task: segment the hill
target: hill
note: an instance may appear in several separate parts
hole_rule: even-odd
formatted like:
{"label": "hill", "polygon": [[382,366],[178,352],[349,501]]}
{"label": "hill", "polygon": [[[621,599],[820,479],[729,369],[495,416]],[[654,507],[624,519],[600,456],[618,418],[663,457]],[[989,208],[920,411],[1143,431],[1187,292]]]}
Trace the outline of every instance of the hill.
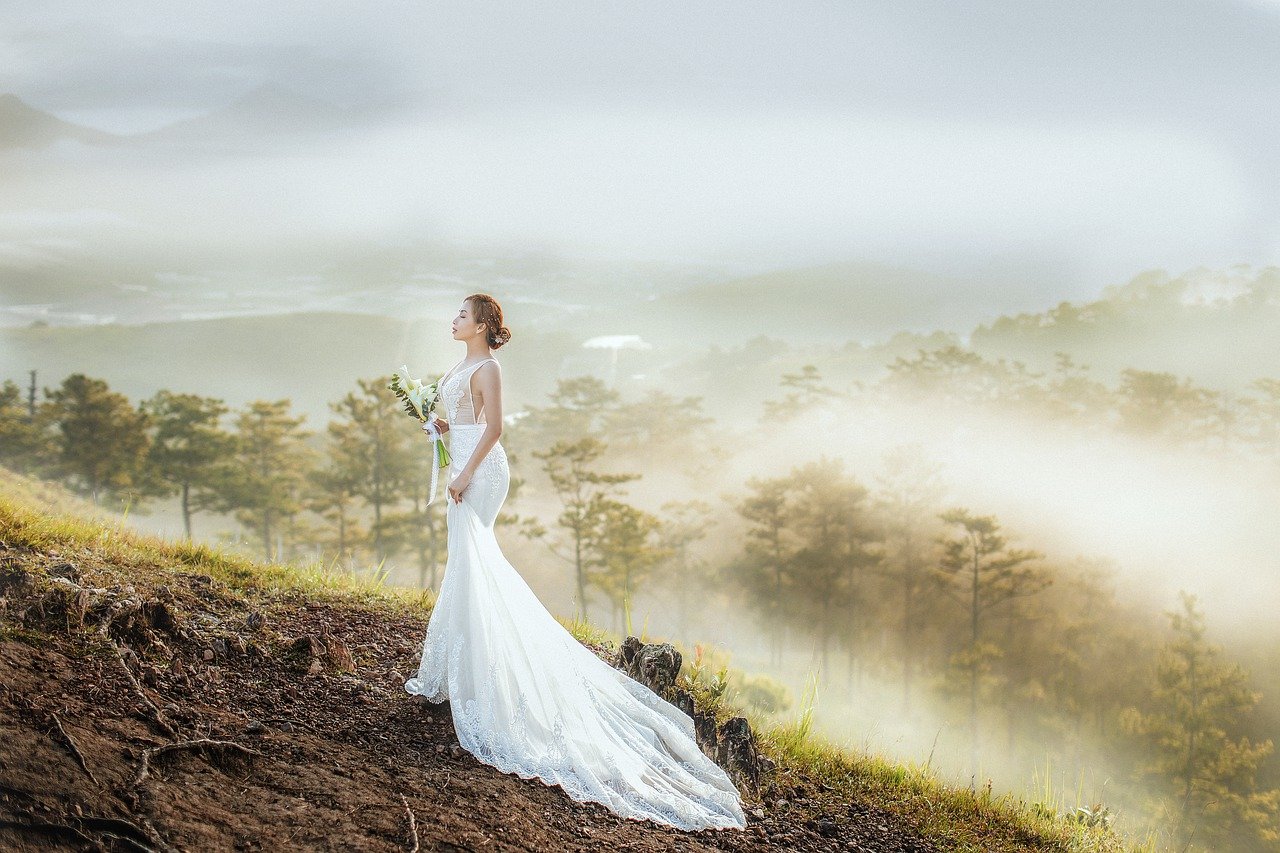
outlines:
{"label": "hill", "polygon": [[[744,783],[748,831],[688,833],[617,817],[602,806],[572,802],[560,789],[498,773],[457,746],[447,705],[435,706],[403,693],[403,678],[413,668],[432,604],[428,596],[305,567],[255,563],[198,546],[144,537],[115,522],[83,518],[76,498],[4,471],[0,503],[0,845],[8,849],[355,849],[692,850],[1051,851],[1124,849],[1109,833],[988,793],[943,788],[922,771],[854,756],[807,736],[801,722],[754,735],[765,769],[757,785]],[[617,666],[616,643],[589,625],[574,624],[575,637]]]}
{"label": "hill", "polygon": [[294,135],[316,134],[329,135],[340,132],[354,125],[356,117],[346,110],[321,100],[310,98],[268,81],[238,97],[225,106],[196,117],[176,122],[149,132],[137,134],[135,138],[144,143],[177,143],[207,147],[260,149],[272,141]]}
{"label": "hill", "polygon": [[120,144],[126,141],[124,137],[64,121],[53,115],[26,104],[20,97],[12,93],[0,94],[0,150],[11,149],[41,149],[65,139],[87,144],[100,145]]}
{"label": "hill", "polygon": [[736,344],[761,334],[774,338],[842,344],[852,340],[867,342],[883,340],[905,329],[927,332],[936,329],[963,330],[984,319],[1002,282],[974,283],[917,270],[863,262],[839,262],[817,266],[788,268],[750,276],[695,283],[653,302],[634,304],[628,314],[634,325],[667,323],[687,318],[700,338]]}
{"label": "hill", "polygon": [[985,356],[1021,360],[1033,370],[1052,371],[1057,350],[1070,353],[1078,361],[1090,366],[1093,379],[1112,383],[1123,369],[1132,368],[1182,375],[1210,388],[1240,392],[1259,377],[1280,375],[1280,348],[1274,345],[1280,330],[1280,267],[1238,267],[1225,270],[1193,269],[1175,277],[1162,270],[1148,271],[1121,285],[1108,286],[1097,300],[1079,303],[1064,302],[1046,311],[1005,316],[976,328],[970,336],[973,350]]}

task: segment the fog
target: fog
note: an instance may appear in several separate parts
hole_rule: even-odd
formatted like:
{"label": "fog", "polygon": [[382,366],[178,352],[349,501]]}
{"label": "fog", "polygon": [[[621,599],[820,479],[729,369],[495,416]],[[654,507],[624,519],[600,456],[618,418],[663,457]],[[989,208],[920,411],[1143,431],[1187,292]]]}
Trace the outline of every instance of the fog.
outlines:
{"label": "fog", "polygon": [[1280,16],[1270,5],[1242,3],[1076,4],[1058,9],[992,2],[945,10],[923,4],[767,3],[502,5],[481,15],[465,4],[391,4],[362,17],[343,4],[273,7],[198,4],[178,18],[154,3],[126,3],[107,12],[89,3],[64,2],[5,11],[3,80],[25,104],[59,119],[125,137],[116,146],[63,138],[39,149],[7,146],[0,212],[3,256],[11,260],[164,245],[173,263],[223,271],[270,247],[305,269],[321,240],[343,240],[354,254],[409,240],[630,262],[641,259],[763,270],[857,258],[951,274],[1005,276],[1011,295],[988,310],[1039,307],[1015,282],[1033,274],[1056,297],[1084,296],[1144,268],[1275,262],[1277,249],[1276,77],[1268,72],[1280,37]]}
{"label": "fog", "polygon": [[[895,449],[938,464],[946,493],[925,516],[959,505],[997,518],[1014,545],[1039,550],[1060,575],[1051,595],[1069,597],[1081,566],[1108,566],[1116,600],[1102,635],[1117,648],[1140,626],[1150,664],[1181,589],[1200,595],[1213,639],[1252,666],[1264,697],[1250,735],[1277,735],[1274,605],[1280,598],[1276,397],[1261,383],[1280,377],[1280,75],[1280,4],[1267,2],[921,3],[822,2],[385,4],[372,11],[341,4],[158,3],[62,1],[0,11],[0,379],[52,388],[73,372],[102,378],[135,401],[164,389],[215,396],[233,406],[286,397],[321,435],[333,400],[403,364],[432,380],[461,356],[448,325],[464,295],[485,290],[502,301],[514,340],[501,353],[517,474],[530,480],[512,509],[549,521],[559,509],[525,442],[554,439],[527,426],[562,381],[591,376],[663,425],[640,441],[618,434],[609,465],[640,474],[627,499],[658,514],[665,500],[705,499],[712,508],[697,555],[713,569],[737,566],[747,528],[738,508],[752,478],[785,478],[818,457],[840,460],[869,489]],[[1142,702],[1141,683],[1086,725],[1084,706],[1044,711],[1072,735],[1051,749],[1031,718],[997,733],[996,718],[1024,708],[993,698],[979,768],[967,766],[964,710],[946,695],[952,612],[938,604],[911,710],[904,711],[889,618],[878,636],[834,646],[816,710],[822,731],[894,760],[928,762],[950,778],[1025,793],[1047,774],[1082,804],[1117,796],[1134,815],[1149,782],[1114,782],[1142,762],[1116,746],[1122,702]],[[718,645],[745,673],[768,673],[800,697],[819,660],[814,639],[792,624],[779,652],[768,622],[729,577],[698,581],[706,604],[683,618],[670,582],[642,589],[632,619],[656,636]],[[546,545],[503,530],[502,547],[553,611],[570,612],[573,580]],[[950,345],[981,362],[921,372],[914,397],[891,383],[894,363]],[[131,513],[138,527],[179,536],[182,518],[173,499]],[[242,545],[248,540],[231,515],[199,514],[197,539]],[[809,364],[827,388],[795,399],[795,418],[769,410],[800,387],[787,381]],[[1068,665],[1053,658],[1022,685],[1035,695]],[[1056,599],[1031,615],[1047,624],[1084,616]],[[696,397],[711,423],[685,434],[683,397]],[[420,568],[396,556],[393,580],[416,586]],[[1060,352],[1091,371],[1052,379]],[[636,350],[595,349],[590,340],[635,341]],[[300,539],[292,555],[311,555],[322,545]],[[1276,785],[1280,768],[1273,760],[1259,774]]]}

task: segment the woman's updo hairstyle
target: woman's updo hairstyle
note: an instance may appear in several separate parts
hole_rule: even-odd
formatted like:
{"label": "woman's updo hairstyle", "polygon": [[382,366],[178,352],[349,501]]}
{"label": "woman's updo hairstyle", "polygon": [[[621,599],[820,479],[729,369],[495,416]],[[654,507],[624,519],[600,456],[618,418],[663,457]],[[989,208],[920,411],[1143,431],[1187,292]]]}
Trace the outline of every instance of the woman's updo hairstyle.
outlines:
{"label": "woman's updo hairstyle", "polygon": [[472,307],[473,322],[486,324],[487,341],[490,348],[495,349],[499,348],[509,341],[511,337],[511,331],[503,325],[502,310],[498,303],[492,296],[482,293],[477,293],[466,297]]}

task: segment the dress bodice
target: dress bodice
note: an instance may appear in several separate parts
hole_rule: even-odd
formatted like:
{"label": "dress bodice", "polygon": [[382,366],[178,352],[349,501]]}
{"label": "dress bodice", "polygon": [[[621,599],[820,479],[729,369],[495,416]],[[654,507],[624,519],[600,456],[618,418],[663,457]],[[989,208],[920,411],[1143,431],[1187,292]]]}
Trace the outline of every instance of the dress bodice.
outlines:
{"label": "dress bodice", "polygon": [[485,424],[483,404],[479,413],[475,412],[473,399],[470,389],[470,376],[479,366],[489,361],[497,361],[492,358],[485,358],[456,372],[452,371],[441,377],[439,388],[441,398],[445,405],[446,418],[451,427],[460,424]]}

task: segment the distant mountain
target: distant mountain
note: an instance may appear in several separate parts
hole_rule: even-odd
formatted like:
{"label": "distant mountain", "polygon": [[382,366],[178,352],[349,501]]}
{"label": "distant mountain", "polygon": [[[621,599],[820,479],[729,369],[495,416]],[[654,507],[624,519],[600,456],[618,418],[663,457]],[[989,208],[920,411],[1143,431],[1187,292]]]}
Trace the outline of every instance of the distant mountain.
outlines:
{"label": "distant mountain", "polygon": [[348,110],[322,100],[311,98],[272,83],[266,83],[246,93],[226,106],[202,115],[134,136],[139,141],[173,142],[220,146],[253,143],[274,138],[315,134],[325,134],[343,130],[353,124],[353,117]]}
{"label": "distant mountain", "polygon": [[1226,270],[1194,269],[1175,277],[1159,269],[1140,274],[1124,285],[1107,287],[1099,299],[1082,303],[1063,302],[1045,311],[1003,316],[972,330],[970,346],[985,357],[1021,360],[1032,370],[1053,371],[1058,351],[1070,353],[1077,363],[1088,365],[1095,380],[1111,382],[1126,368],[1173,373],[1209,387],[1240,392],[1256,379],[1280,375],[1280,266],[1253,270],[1243,266]]}
{"label": "distant mountain", "polygon": [[51,114],[28,105],[18,95],[8,93],[0,95],[0,150],[15,149],[41,149],[66,138],[91,145],[116,145],[128,142],[126,137],[64,121]]}
{"label": "distant mountain", "polygon": [[636,306],[631,315],[637,321],[640,315],[655,314],[668,327],[672,319],[695,320],[698,333],[716,341],[737,343],[759,335],[785,339],[832,342],[885,340],[901,330],[927,332],[939,329],[963,332],[990,315],[988,306],[997,302],[997,285],[971,282],[917,270],[860,262],[842,262],[810,267],[790,268],[746,277],[696,284],[654,302]]}

